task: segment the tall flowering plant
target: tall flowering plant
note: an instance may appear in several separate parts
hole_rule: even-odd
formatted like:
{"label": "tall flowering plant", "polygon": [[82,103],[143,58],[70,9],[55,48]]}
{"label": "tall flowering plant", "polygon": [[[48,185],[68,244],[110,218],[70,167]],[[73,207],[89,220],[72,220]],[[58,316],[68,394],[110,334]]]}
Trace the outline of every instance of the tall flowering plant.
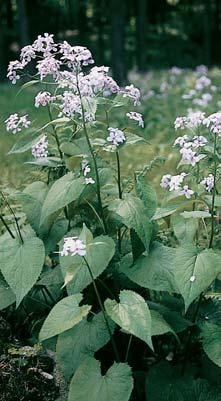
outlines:
{"label": "tall flowering plant", "polygon": [[[2,205],[12,211],[13,223],[9,222],[2,212],[0,216],[6,232],[0,239],[1,251],[1,287],[5,295],[1,307],[7,307],[16,302],[17,314],[22,309],[32,311],[31,335],[46,348],[56,349],[56,364],[69,386],[68,401],[89,401],[168,400],[171,395],[171,379],[174,383],[173,390],[177,400],[187,394],[191,397],[211,394],[215,401],[217,389],[204,379],[202,366],[206,356],[216,365],[221,366],[220,357],[216,351],[221,335],[220,325],[214,317],[221,264],[218,248],[219,164],[219,149],[220,117],[219,113],[207,117],[201,112],[177,118],[174,128],[184,130],[186,135],[176,138],[174,145],[180,150],[179,175],[164,174],[160,185],[169,193],[159,208],[156,193],[148,179],[148,173],[159,165],[159,157],[135,173],[133,178],[125,176],[121,166],[121,155],[124,148],[145,141],[142,135],[143,117],[136,109],[140,102],[140,91],[131,84],[122,89],[109,75],[107,66],[94,67],[92,55],[86,47],[54,42],[53,35],[45,34],[21,50],[20,61],[11,62],[8,69],[8,77],[13,84],[25,76],[30,77],[27,64],[35,62],[37,71],[23,87],[34,85],[40,89],[34,100],[37,116],[39,107],[47,108],[48,122],[42,127],[36,126],[37,119],[32,122],[27,115],[12,114],[5,120],[7,130],[18,138],[10,153],[30,151],[31,163],[43,170],[45,180],[33,182],[21,192],[8,196],[2,192]],[[23,226],[12,206],[14,200],[20,203],[27,218]],[[44,309],[33,309],[33,303],[39,293],[44,295]],[[121,116],[122,126],[116,125],[116,110]],[[196,357],[191,357],[193,350],[200,348]]]}

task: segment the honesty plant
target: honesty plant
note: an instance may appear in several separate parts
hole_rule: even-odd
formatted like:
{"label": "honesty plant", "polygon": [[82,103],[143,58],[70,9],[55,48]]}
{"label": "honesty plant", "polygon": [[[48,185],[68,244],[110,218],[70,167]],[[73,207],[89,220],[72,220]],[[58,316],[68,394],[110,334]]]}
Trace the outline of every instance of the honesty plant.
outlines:
{"label": "honesty plant", "polygon": [[[13,114],[6,119],[7,133],[16,134],[18,140],[9,153],[30,152],[29,163],[41,169],[40,180],[31,183],[22,191],[10,194],[2,193],[2,212],[0,217],[6,231],[0,239],[1,254],[0,307],[5,308],[16,302],[16,314],[30,312],[32,317],[29,328],[31,341],[42,342],[43,346],[56,351],[57,367],[69,384],[68,401],[142,401],[220,400],[220,394],[213,384],[217,384],[219,375],[217,365],[221,368],[221,355],[219,349],[221,339],[220,310],[220,282],[221,266],[218,210],[221,204],[219,192],[220,150],[219,137],[221,132],[220,113],[207,116],[199,111],[175,119],[175,130],[182,129],[185,134],[174,141],[174,148],[180,152],[179,171],[173,175],[166,171],[161,182],[162,191],[168,190],[159,207],[156,192],[150,183],[149,173],[163,164],[161,158],[157,157],[139,171],[135,171],[133,179],[126,177],[121,167],[121,155],[126,147],[131,147],[131,158],[136,143],[147,143],[142,132],[144,125],[142,114],[132,109],[140,104],[140,92],[133,84],[121,89],[108,73],[108,67],[91,67],[93,60],[90,50],[81,46],[72,46],[66,42],[54,43],[53,35],[45,34],[21,50],[20,60],[10,62],[7,76],[13,83],[29,76],[28,63],[36,64],[36,73],[23,85],[23,89],[32,85],[39,90],[33,101],[36,108],[36,119],[30,122],[28,115],[20,116]],[[42,127],[37,126],[39,107],[46,107],[49,119]],[[15,211],[14,205],[19,203],[24,213],[23,217]],[[205,87],[208,83],[200,77],[196,84]],[[2,213],[7,208],[12,216],[11,221]],[[173,76],[179,75],[181,71],[173,69]],[[214,373],[212,381],[208,369]]]}

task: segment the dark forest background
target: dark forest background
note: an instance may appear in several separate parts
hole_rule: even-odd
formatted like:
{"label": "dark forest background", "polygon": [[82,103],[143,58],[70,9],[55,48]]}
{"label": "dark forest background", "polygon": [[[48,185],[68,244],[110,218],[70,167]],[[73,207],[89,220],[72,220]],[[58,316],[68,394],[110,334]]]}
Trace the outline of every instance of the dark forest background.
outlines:
{"label": "dark forest background", "polygon": [[97,65],[111,65],[114,77],[121,83],[125,82],[128,71],[135,67],[141,73],[153,68],[165,68],[175,65],[181,67],[193,67],[199,64],[216,65],[221,65],[221,0],[0,0],[0,80],[5,78],[8,61],[17,58],[20,47],[30,43],[35,39],[37,35],[45,32],[54,33],[57,40],[66,40],[73,44],[79,44],[87,46],[92,52]]}

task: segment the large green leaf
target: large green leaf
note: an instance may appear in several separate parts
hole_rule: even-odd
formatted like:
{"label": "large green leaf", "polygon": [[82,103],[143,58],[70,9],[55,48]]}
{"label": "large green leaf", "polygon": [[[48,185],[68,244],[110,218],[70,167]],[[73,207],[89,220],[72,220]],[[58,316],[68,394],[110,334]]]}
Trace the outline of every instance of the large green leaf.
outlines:
{"label": "large green leaf", "polygon": [[82,294],[74,294],[76,295],[69,296],[65,298],[58,302],[50,312],[45,321],[41,329],[39,336],[40,341],[43,341],[47,339],[57,335],[71,328],[78,323],[87,315],[91,308],[91,306],[87,305],[79,306],[79,304],[82,300]]}
{"label": "large green leaf", "polygon": [[7,307],[15,302],[16,298],[10,287],[0,278],[0,310],[7,308]]}
{"label": "large green leaf", "polygon": [[[68,330],[58,336],[57,346],[56,350],[57,362],[61,368],[67,380],[74,374],[76,370],[80,365],[86,356],[93,356],[95,352],[104,346],[110,339],[109,333],[102,312],[97,313],[91,320],[83,319],[79,324]],[[110,319],[109,324],[113,332],[114,324]]]}
{"label": "large green leaf", "polygon": [[46,255],[48,255],[50,252],[55,250],[57,245],[61,240],[66,233],[67,233],[68,227],[68,220],[64,218],[63,218],[56,220],[54,224],[53,224],[48,232],[44,235],[43,239],[45,246]]}
{"label": "large green leaf", "polygon": [[157,209],[153,217],[152,216],[152,220],[158,220],[171,215],[184,207],[186,207],[188,203],[188,201],[184,202],[183,202],[176,204],[172,204],[165,207],[157,208]]}
{"label": "large green leaf", "polygon": [[83,362],[78,369],[71,382],[68,401],[129,401],[133,386],[133,382],[131,368],[125,363],[114,363],[109,369],[105,375],[101,374],[99,361],[91,357],[87,357]]}
{"label": "large green leaf", "polygon": [[157,207],[157,197],[156,192],[154,189],[147,181],[143,176],[139,175],[137,176],[136,177],[136,192],[143,202],[146,208],[146,211],[149,218],[153,217]]}
{"label": "large green leaf", "polygon": [[163,245],[157,242],[154,242],[151,247],[148,255],[143,255],[132,264],[132,258],[130,264],[128,259],[126,263],[122,263],[120,267],[120,271],[126,275],[129,279],[133,281],[137,284],[143,287],[158,291],[170,291],[176,292],[176,287],[174,278],[173,267],[173,261],[175,253],[174,249]]}
{"label": "large green leaf", "polygon": [[23,236],[23,243],[17,238],[14,239],[4,236],[0,240],[0,269],[4,277],[16,296],[16,304],[18,306],[24,297],[26,295],[36,282],[41,272],[44,262],[45,254],[43,242],[39,238],[32,236]]}
{"label": "large green leaf", "polygon": [[41,217],[41,225],[45,219],[53,213],[61,209],[73,201],[77,200],[82,193],[85,187],[85,183],[83,177],[75,178],[75,175],[73,173],[69,173],[57,180],[52,186],[49,191],[43,204],[42,212]]}
{"label": "large green leaf", "polygon": [[115,323],[116,323],[125,331],[139,338],[148,344],[152,349],[151,330],[151,315],[148,306],[143,298],[138,294],[133,291],[128,290],[124,290],[120,292],[120,301],[119,303],[114,300],[108,299],[105,302],[105,308],[107,313]]}
{"label": "large green leaf", "polygon": [[208,357],[217,365],[221,368],[221,325],[205,322],[202,328],[203,344],[203,348]]}
{"label": "large green leaf", "polygon": [[213,250],[209,249],[200,252],[199,253],[195,247],[190,246],[185,248],[178,248],[174,260],[173,267],[174,275],[180,294],[183,296],[186,310],[187,310],[190,304],[204,291],[208,288],[215,279],[221,270],[221,258]]}
{"label": "large green leaf", "polygon": [[198,228],[198,223],[197,219],[187,219],[180,215],[173,215],[171,218],[172,226],[173,224],[174,233],[178,241],[183,245],[188,244],[192,244]]}
{"label": "large green leaf", "polygon": [[[88,263],[93,274],[94,278],[98,277],[105,269],[108,265],[114,254],[115,250],[115,244],[113,240],[108,236],[100,236],[93,239],[92,233],[84,226],[82,231],[79,237],[86,245],[86,255],[85,257]],[[83,258],[79,256],[60,256],[60,263],[63,268],[65,272],[65,283],[68,284],[68,292],[71,294],[82,291],[85,287],[89,285],[92,281],[88,268]]]}
{"label": "large green leaf", "polygon": [[147,214],[146,209],[142,201],[138,198],[130,194],[125,194],[124,199],[117,199],[111,202],[109,206],[109,210],[117,214],[124,225],[130,229],[134,229],[144,244],[146,249],[149,250],[149,247],[152,235],[152,224],[149,220]]}
{"label": "large green leaf", "polygon": [[22,193],[16,194],[16,199],[22,203],[22,206],[25,213],[30,224],[36,232],[39,232],[39,229],[41,213],[42,206],[48,191],[48,187],[45,183],[40,181],[36,181],[26,187]]}
{"label": "large green leaf", "polygon": [[15,142],[12,148],[9,152],[9,154],[23,153],[30,149],[40,140],[43,135],[42,133],[38,134],[36,130],[30,129],[26,131],[18,136],[18,140]]}

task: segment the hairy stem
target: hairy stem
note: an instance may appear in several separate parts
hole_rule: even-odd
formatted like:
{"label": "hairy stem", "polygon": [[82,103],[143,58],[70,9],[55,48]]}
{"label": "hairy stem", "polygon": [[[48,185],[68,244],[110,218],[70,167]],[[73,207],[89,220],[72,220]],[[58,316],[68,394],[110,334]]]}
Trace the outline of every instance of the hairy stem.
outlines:
{"label": "hairy stem", "polygon": [[214,235],[215,221],[215,204],[216,190],[216,186],[217,168],[217,161],[216,157],[217,143],[217,139],[218,137],[215,133],[214,144],[214,149],[213,153],[214,157],[214,167],[213,172],[214,182],[212,196],[211,215],[211,232],[209,244],[209,248],[212,248],[213,244]]}
{"label": "hairy stem", "polygon": [[91,277],[95,293],[101,310],[105,321],[110,338],[115,356],[115,357],[118,363],[120,361],[119,354],[114,340],[112,334],[108,319],[101,299],[100,296],[99,292],[97,288],[93,274],[91,269],[85,257],[83,257],[84,260],[88,269],[89,273]]}
{"label": "hairy stem", "polygon": [[79,86],[78,75],[77,73],[76,76],[76,82],[78,93],[80,99],[82,116],[84,133],[86,138],[87,143],[91,154],[94,166],[96,178],[96,185],[98,202],[102,220],[103,221],[103,225],[105,229],[105,233],[107,233],[107,228],[102,204],[100,188],[100,181],[99,176],[97,163],[96,159],[90,140],[87,130],[84,107],[81,94]]}

